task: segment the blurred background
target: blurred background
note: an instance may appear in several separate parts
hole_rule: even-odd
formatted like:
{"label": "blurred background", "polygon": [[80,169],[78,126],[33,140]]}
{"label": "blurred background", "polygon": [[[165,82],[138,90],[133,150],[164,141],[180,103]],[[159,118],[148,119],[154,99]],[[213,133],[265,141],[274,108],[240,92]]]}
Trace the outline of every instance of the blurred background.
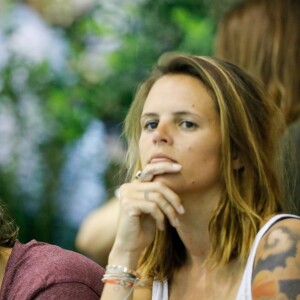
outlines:
{"label": "blurred background", "polygon": [[74,239],[80,224],[87,214],[110,198],[119,184],[118,170],[123,159],[126,146],[120,137],[122,123],[138,83],[142,81],[159,56],[166,51],[181,51],[202,55],[212,55],[216,25],[220,16],[238,0],[45,0],[13,1],[0,0],[0,197],[20,228],[19,240],[26,243],[33,238],[74,250]]}

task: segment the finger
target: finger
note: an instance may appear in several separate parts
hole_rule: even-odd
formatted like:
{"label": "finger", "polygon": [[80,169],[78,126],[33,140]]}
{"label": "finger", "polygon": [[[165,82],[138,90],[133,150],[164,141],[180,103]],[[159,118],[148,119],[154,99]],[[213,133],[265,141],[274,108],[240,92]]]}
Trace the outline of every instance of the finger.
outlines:
{"label": "finger", "polygon": [[179,225],[178,215],[176,210],[175,209],[162,195],[162,194],[155,192],[150,192],[146,191],[144,192],[145,196],[145,200],[148,201],[154,202],[167,217],[171,224],[175,227]]}
{"label": "finger", "polygon": [[[143,205],[143,202],[153,202],[161,212],[163,214],[167,217],[171,224],[175,227],[179,225],[178,214],[184,214],[184,209],[181,203],[181,201],[177,194],[175,193],[161,182],[146,182],[142,183],[138,182],[134,183],[125,184],[121,186],[121,198],[122,202],[133,201],[137,200],[141,202],[140,204]],[[140,213],[140,211],[135,211],[136,215]],[[157,225],[159,229],[162,227]]]}
{"label": "finger", "polygon": [[129,216],[133,218],[137,217],[139,223],[140,221],[141,216],[145,214],[150,215],[155,222],[156,223],[156,227],[160,230],[164,230],[165,228],[165,216],[163,213],[156,204],[150,201],[131,200],[129,203],[130,203],[125,210],[127,211]]}
{"label": "finger", "polygon": [[164,162],[158,162],[160,163],[155,163],[146,165],[143,171],[138,171],[136,175],[136,177],[139,181],[144,182],[148,182],[152,180],[154,176],[167,173],[174,173],[178,172],[181,168],[181,165],[176,163]]}
{"label": "finger", "polygon": [[175,227],[179,225],[178,214],[184,214],[185,211],[177,194],[176,194],[172,191],[168,191],[167,189],[163,191],[166,193],[149,192],[145,192],[149,201],[152,201],[156,203],[168,218],[171,224]]}
{"label": "finger", "polygon": [[120,203],[122,203],[122,211],[127,213],[129,216],[134,217],[136,216],[140,218],[141,214],[150,214],[156,222],[156,227],[161,230],[164,230],[165,226],[165,217],[163,213],[156,204],[149,201],[140,201],[144,199],[144,193],[140,193],[137,189],[137,185],[145,185],[140,183],[136,184],[137,183],[124,183],[120,188]]}
{"label": "finger", "polygon": [[[140,193],[139,197],[136,195],[137,198],[148,200],[145,198],[149,198],[150,194],[152,198],[152,200],[156,200],[160,202],[160,206],[162,207],[164,205],[170,204],[180,215],[185,213],[185,211],[180,199],[178,195],[162,183],[160,182],[151,182],[149,183],[144,183],[137,186],[138,190]],[[157,195],[153,196],[152,193],[157,193]],[[167,201],[167,204],[165,204],[165,201]]]}

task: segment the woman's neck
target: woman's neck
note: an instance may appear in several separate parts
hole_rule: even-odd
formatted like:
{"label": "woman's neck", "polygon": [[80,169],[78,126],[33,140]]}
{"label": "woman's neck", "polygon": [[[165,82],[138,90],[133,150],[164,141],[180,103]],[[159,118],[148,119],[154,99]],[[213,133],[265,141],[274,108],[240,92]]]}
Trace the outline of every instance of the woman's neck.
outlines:
{"label": "woman's neck", "polygon": [[195,262],[198,266],[198,264],[205,261],[207,257],[209,249],[209,232],[208,230],[210,221],[214,211],[219,203],[221,196],[221,191],[215,191],[208,194],[207,192],[205,196],[194,195],[190,195],[180,196],[186,212],[178,218],[181,226],[177,227],[177,231],[181,239],[184,244],[187,251],[189,263]]}
{"label": "woman's neck", "polygon": [[2,285],[2,283],[5,272],[6,266],[12,251],[12,248],[1,247],[0,245],[0,288]]}

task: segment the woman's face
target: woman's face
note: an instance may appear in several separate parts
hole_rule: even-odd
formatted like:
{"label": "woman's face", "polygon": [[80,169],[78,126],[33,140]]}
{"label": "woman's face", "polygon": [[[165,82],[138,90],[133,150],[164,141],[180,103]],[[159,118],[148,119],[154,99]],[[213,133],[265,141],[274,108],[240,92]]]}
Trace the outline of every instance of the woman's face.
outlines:
{"label": "woman's face", "polygon": [[141,126],[142,130],[139,143],[140,157],[143,169],[148,164],[155,164],[163,162],[177,163],[183,166],[179,172],[174,174],[168,173],[155,176],[153,181],[161,181],[178,193],[209,193],[215,190],[219,191],[221,186],[220,165],[221,138],[219,117],[214,106],[214,103],[203,84],[197,79],[191,76],[180,74],[170,74],[162,77],[152,87],[146,99],[141,118]]}

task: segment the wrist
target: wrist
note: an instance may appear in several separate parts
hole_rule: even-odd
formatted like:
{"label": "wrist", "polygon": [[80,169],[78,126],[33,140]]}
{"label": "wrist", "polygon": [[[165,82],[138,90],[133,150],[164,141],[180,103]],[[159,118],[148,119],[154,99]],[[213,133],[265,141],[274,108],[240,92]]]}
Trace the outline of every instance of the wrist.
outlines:
{"label": "wrist", "polygon": [[126,267],[130,269],[135,270],[137,269],[140,253],[131,252],[123,251],[119,249],[115,249],[113,248],[110,253],[109,256],[108,260],[108,264],[113,265],[120,265]]}

